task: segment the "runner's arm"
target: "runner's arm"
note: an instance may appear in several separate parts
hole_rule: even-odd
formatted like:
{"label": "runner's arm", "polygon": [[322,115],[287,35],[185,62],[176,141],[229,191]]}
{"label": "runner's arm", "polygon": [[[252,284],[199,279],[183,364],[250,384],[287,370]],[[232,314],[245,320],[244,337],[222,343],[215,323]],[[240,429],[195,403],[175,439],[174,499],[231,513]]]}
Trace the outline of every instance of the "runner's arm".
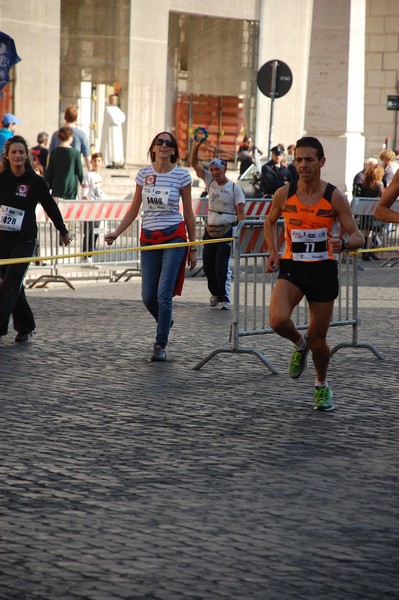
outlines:
{"label": "runner's arm", "polygon": [[384,191],[378,203],[374,212],[374,217],[379,220],[384,222],[399,223],[399,212],[391,209],[391,207],[399,196],[399,170],[397,170],[390,184]]}
{"label": "runner's arm", "polygon": [[[181,190],[181,194],[183,207],[183,214],[186,225],[188,236],[190,241],[195,241],[195,219],[192,207],[191,184],[189,184]],[[188,256],[187,260],[191,271],[196,265],[197,259],[197,247],[195,246],[189,248]]]}
{"label": "runner's arm", "polygon": [[280,258],[277,246],[276,233],[276,227],[278,219],[281,217],[287,197],[287,186],[283,186],[277,190],[273,197],[271,208],[269,213],[266,217],[264,224],[264,235],[267,247],[270,254],[266,262],[266,272],[273,272],[279,265]]}
{"label": "runner's arm", "polygon": [[118,227],[113,231],[109,233],[105,236],[105,240],[110,246],[116,238],[122,233],[131,225],[138,215],[140,208],[142,200],[142,191],[143,187],[136,183],[136,188],[134,196],[132,202],[130,206]]}
{"label": "runner's arm", "polygon": [[[341,191],[336,188],[333,193],[331,201],[332,207],[343,228],[348,235],[347,244],[347,250],[353,250],[363,248],[365,241],[364,237],[358,228],[353,215],[348,201]],[[329,247],[333,253],[339,253],[342,249],[342,241],[340,237],[333,237],[329,239]]]}

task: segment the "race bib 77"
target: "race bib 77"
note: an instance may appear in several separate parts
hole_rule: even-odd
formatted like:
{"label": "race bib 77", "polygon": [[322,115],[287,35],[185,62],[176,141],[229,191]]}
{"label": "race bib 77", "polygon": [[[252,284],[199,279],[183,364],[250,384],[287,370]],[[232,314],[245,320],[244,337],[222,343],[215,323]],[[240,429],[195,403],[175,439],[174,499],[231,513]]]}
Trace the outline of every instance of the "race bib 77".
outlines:
{"label": "race bib 77", "polygon": [[311,230],[294,229],[291,231],[292,253],[292,259],[295,261],[317,261],[329,259],[327,241],[328,241],[327,230],[326,228],[321,228],[319,229],[309,229]]}

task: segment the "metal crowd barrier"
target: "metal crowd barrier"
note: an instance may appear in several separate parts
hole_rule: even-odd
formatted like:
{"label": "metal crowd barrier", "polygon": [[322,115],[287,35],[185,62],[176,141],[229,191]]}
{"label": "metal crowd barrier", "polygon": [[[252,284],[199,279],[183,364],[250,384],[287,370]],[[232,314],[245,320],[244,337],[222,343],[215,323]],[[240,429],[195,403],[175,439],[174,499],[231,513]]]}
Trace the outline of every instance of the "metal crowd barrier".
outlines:
{"label": "metal crowd barrier", "polygon": [[[40,205],[37,212],[39,247],[39,255],[44,256],[63,255],[63,259],[57,259],[43,263],[35,262],[30,265],[26,281],[27,286],[44,285],[50,281],[61,281],[72,287],[71,281],[75,279],[107,279],[117,281],[124,277],[126,279],[141,273],[139,251],[127,251],[123,248],[138,247],[141,223],[138,218],[115,242],[112,248],[120,248],[120,253],[93,255],[91,263],[86,262],[84,257],[71,257],[67,255],[83,252],[83,243],[89,222],[92,242],[96,236],[96,244],[91,247],[95,250],[109,249],[104,240],[104,235],[117,227],[131,204],[131,200],[108,200],[100,202],[84,201],[59,201],[59,207],[70,232],[75,240],[67,248],[59,244],[59,236],[51,221],[46,220],[46,216]],[[390,246],[398,245],[399,232],[396,225],[384,225],[374,219],[373,214],[377,199],[354,198],[352,202],[352,210],[359,223],[367,233],[370,240],[374,239],[375,243]],[[245,206],[246,219],[264,219],[270,210],[271,198],[247,199]],[[207,220],[208,208],[208,198],[193,199],[193,209],[196,221],[196,239],[202,239]],[[392,253],[383,254],[389,257],[380,265],[395,264],[399,259],[392,262]],[[263,239],[263,233],[253,231],[251,244],[256,244],[256,237]],[[198,248],[198,260],[202,261],[202,248],[201,244]],[[199,267],[192,274],[200,273],[203,269]]]}
{"label": "metal crowd barrier", "polygon": [[[374,249],[381,247],[385,248],[388,247],[398,246],[399,242],[399,229],[397,224],[387,224],[377,220],[374,216],[374,211],[379,199],[357,197],[353,197],[351,205],[352,212],[357,222],[359,228],[367,240],[367,247],[371,254]],[[393,266],[399,262],[398,251],[384,252],[384,259],[380,267],[388,266]],[[397,200],[393,206],[393,210],[399,210],[399,200]]]}
{"label": "metal crowd barrier", "polygon": [[[234,236],[234,286],[232,319],[230,335],[230,346],[216,348],[193,368],[199,369],[218,353],[244,353],[254,355],[276,375],[278,372],[266,355],[255,347],[241,346],[241,338],[274,333],[269,324],[268,317],[268,308],[271,295],[277,276],[265,272],[266,262],[268,255],[263,234],[264,220],[246,220],[240,222]],[[374,353],[377,358],[384,359],[383,354],[372,344],[358,342],[359,317],[358,312],[358,254],[354,253],[349,255],[353,260],[343,260],[343,255],[339,254],[339,271],[340,289],[339,296],[336,300],[330,326],[352,326],[352,340],[338,345],[331,350],[332,355],[342,347],[365,348]],[[307,330],[309,323],[308,301],[304,298],[295,309],[292,318],[298,330]],[[283,242],[283,223],[281,220],[277,234],[280,248]]]}
{"label": "metal crowd barrier", "polygon": [[[44,286],[51,281],[61,281],[74,288],[70,281],[75,279],[106,278],[112,280],[116,277],[116,269],[120,267],[130,272],[140,273],[139,251],[125,251],[124,248],[138,247],[140,226],[136,220],[114,243],[113,248],[120,248],[120,253],[94,255],[91,262],[85,261],[85,256],[69,257],[70,254],[82,253],[89,250],[99,250],[108,248],[104,241],[104,237],[106,233],[116,228],[126,213],[132,201],[118,201],[108,200],[100,202],[88,201],[83,202],[62,200],[58,205],[73,241],[67,248],[60,243],[59,235],[52,222],[48,220],[44,211],[40,205],[37,210],[38,236],[39,243],[38,256],[47,256],[62,255],[63,259],[56,259],[42,263],[38,262],[31,263],[26,281],[27,287]],[[84,249],[84,240],[86,236],[86,246]],[[39,270],[44,273],[38,274]]]}
{"label": "metal crowd barrier", "polygon": [[[26,282],[27,287],[43,287],[50,282],[62,282],[73,288],[71,281],[82,279],[108,279],[114,282],[123,278],[127,280],[134,275],[140,275],[141,271],[139,251],[127,252],[124,248],[139,246],[141,219],[137,219],[114,243],[112,248],[121,248],[119,253],[93,255],[92,262],[88,263],[84,256],[72,258],[68,255],[88,251],[88,246],[84,247],[85,234],[90,234],[92,243],[90,249],[97,251],[108,248],[104,241],[105,234],[117,227],[129,208],[132,200],[108,200],[100,202],[88,201],[73,201],[61,200],[58,205],[71,235],[73,236],[73,242],[68,248],[59,243],[59,235],[51,221],[47,220],[44,210],[39,206],[37,212],[38,233],[39,245],[38,256],[47,256],[62,255],[64,258],[43,262],[35,262],[30,264]],[[207,220],[208,208],[208,198],[193,199],[193,207],[196,223],[196,239],[202,239]],[[249,199],[245,206],[247,218],[260,218],[266,215],[270,207],[270,199]],[[203,246],[198,246],[198,260],[202,261]],[[199,267],[196,271],[200,272],[203,268]]]}

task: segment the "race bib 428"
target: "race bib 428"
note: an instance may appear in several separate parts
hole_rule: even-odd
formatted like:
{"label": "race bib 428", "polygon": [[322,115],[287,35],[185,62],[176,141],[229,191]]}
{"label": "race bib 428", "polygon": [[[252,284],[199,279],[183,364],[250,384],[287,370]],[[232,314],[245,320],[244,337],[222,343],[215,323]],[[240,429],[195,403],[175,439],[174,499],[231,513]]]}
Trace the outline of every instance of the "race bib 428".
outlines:
{"label": "race bib 428", "polygon": [[21,231],[22,224],[25,212],[24,210],[14,208],[8,206],[2,205],[0,208],[0,230],[13,231]]}

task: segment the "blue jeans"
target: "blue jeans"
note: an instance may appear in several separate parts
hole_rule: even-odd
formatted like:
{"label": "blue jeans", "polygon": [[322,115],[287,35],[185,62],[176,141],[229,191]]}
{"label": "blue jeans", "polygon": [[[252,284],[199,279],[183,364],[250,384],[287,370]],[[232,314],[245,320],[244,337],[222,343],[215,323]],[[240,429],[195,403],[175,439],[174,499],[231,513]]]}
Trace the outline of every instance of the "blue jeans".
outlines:
{"label": "blue jeans", "polygon": [[[156,344],[166,348],[172,317],[172,303],[173,293],[177,277],[186,253],[185,247],[160,250],[146,250],[141,253],[142,289],[142,298],[145,306],[157,322]],[[185,242],[182,238],[174,238],[173,243]]]}

